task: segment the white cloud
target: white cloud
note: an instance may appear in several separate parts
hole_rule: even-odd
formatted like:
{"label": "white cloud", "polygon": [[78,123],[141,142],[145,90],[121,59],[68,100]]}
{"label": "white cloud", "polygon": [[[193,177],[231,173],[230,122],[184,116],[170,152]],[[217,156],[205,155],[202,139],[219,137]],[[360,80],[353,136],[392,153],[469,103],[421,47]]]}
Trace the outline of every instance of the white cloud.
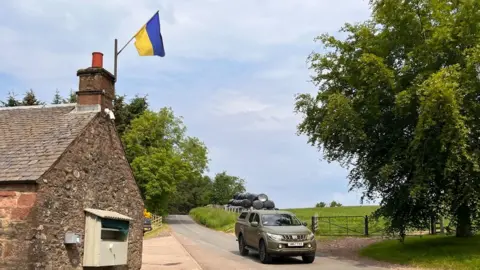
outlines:
{"label": "white cloud", "polygon": [[286,130],[293,130],[300,117],[293,114],[292,100],[288,99],[285,103],[281,103],[269,101],[243,94],[238,91],[230,91],[220,90],[212,97],[207,106],[213,114],[225,119],[230,118],[241,117],[245,119],[242,126],[237,126],[237,130],[244,131],[263,131]]}
{"label": "white cloud", "polygon": [[267,109],[272,106],[251,97],[240,93],[235,91],[227,90],[220,90],[217,96],[215,96],[211,102],[213,112],[222,115],[233,115],[245,113],[252,113],[261,112]]}

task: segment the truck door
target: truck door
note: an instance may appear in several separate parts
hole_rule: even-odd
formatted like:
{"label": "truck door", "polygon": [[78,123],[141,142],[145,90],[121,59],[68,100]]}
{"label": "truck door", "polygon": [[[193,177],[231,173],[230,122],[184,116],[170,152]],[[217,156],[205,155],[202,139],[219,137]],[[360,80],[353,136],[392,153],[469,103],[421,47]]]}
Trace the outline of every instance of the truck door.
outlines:
{"label": "truck door", "polygon": [[257,214],[256,213],[252,213],[249,215],[248,222],[248,226],[245,227],[245,240],[247,245],[250,246],[254,246],[254,238],[256,234],[256,227],[252,227],[250,223],[254,221],[255,216],[257,216]]}
{"label": "truck door", "polygon": [[258,249],[259,247],[260,236],[261,236],[260,232],[260,228],[262,225],[260,222],[260,217],[258,213],[254,216],[253,221],[253,222],[257,222],[258,226],[256,227],[252,227],[252,234],[251,232],[252,238],[252,242],[251,246]]}

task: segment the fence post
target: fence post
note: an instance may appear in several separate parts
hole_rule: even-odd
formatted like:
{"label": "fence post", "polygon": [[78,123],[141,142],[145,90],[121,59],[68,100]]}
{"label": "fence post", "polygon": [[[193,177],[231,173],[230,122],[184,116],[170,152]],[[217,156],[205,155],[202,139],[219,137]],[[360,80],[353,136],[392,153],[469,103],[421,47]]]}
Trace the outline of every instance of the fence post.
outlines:
{"label": "fence post", "polygon": [[329,231],[330,235],[332,233],[331,230],[331,217],[328,217]]}
{"label": "fence post", "polygon": [[318,221],[316,213],[314,216],[313,215],[311,219],[312,221],[311,223],[312,231],[315,235],[318,228]]}
{"label": "fence post", "polygon": [[347,237],[349,235],[349,231],[348,222],[349,219],[347,215],[346,217],[346,229]]}
{"label": "fence post", "polygon": [[364,219],[364,232],[365,236],[369,236],[369,219],[367,215],[366,215]]}

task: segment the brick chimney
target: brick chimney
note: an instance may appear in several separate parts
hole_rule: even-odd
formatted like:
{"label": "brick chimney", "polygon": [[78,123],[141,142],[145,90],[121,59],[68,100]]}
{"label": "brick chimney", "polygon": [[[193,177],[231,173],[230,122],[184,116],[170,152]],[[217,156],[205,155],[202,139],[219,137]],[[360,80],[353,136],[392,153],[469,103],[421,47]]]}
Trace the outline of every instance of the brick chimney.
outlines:
{"label": "brick chimney", "polygon": [[91,105],[100,104],[102,111],[106,108],[112,109],[113,105],[112,102],[115,96],[115,91],[114,89],[116,80],[113,74],[103,68],[103,53],[97,52],[92,52],[92,66],[84,69],[80,69],[76,72],[79,79],[79,87],[77,93],[77,105]]}

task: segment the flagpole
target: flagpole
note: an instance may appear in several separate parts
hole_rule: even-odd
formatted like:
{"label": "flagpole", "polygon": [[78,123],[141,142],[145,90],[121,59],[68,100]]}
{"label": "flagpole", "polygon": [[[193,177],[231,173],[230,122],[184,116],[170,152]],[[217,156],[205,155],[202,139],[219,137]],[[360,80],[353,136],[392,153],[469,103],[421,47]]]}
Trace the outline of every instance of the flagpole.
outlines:
{"label": "flagpole", "polygon": [[115,82],[117,82],[117,78],[118,74],[117,75],[118,59],[118,39],[115,39],[114,44],[114,70]]}
{"label": "flagpole", "polygon": [[130,44],[133,39],[135,38],[136,34],[121,48],[117,53],[118,56],[123,50],[124,50],[126,46]]}

